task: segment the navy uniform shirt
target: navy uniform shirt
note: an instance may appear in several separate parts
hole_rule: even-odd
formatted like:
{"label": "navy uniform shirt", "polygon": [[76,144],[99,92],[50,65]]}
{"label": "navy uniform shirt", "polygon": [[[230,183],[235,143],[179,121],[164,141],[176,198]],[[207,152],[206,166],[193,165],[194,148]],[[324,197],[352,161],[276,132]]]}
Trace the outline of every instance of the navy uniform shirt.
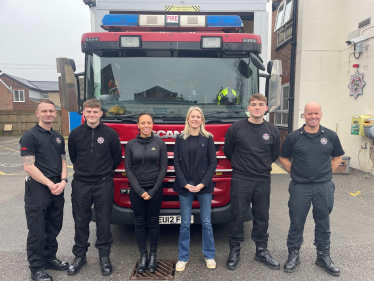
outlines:
{"label": "navy uniform shirt", "polygon": [[52,129],[49,132],[37,124],[23,135],[20,140],[21,150],[21,156],[35,156],[35,166],[42,172],[44,176],[48,178],[61,176],[62,170],[62,159],[61,155],[65,155],[65,144],[63,136]]}
{"label": "navy uniform shirt", "polygon": [[292,157],[291,173],[291,177],[294,181],[302,183],[324,182],[332,179],[331,157],[336,157],[344,155],[344,153],[338,135],[333,131],[321,126],[318,132],[313,134],[305,131],[304,126],[299,129],[294,131],[288,135],[281,149],[280,154],[281,157],[288,158]]}

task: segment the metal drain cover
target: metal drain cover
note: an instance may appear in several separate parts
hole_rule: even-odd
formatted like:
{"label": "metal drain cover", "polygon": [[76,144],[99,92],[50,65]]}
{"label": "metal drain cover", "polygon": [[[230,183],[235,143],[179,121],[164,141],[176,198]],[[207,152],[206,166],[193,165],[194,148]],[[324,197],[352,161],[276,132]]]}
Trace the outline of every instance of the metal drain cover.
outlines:
{"label": "metal drain cover", "polygon": [[176,265],[175,261],[157,261],[157,269],[155,273],[150,273],[147,268],[145,273],[141,274],[137,273],[137,268],[139,261],[140,260],[138,260],[132,272],[130,280],[174,280],[175,274],[175,265]]}

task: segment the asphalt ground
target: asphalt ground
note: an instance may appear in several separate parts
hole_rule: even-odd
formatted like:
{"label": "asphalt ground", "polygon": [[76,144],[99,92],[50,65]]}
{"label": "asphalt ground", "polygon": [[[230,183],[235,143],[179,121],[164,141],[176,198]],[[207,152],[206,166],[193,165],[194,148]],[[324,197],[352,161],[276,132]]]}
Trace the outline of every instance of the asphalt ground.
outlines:
{"label": "asphalt ground", "polygon": [[[327,280],[374,280],[374,178],[352,168],[348,175],[333,176],[336,187],[334,209],[331,215],[331,224],[332,236],[331,255],[334,262],[341,270],[341,277],[332,277],[315,265],[316,251],[313,245],[314,235],[314,222],[310,211],[305,227],[304,243],[301,249],[301,264],[294,273],[289,274],[279,270],[272,270],[254,260],[255,245],[250,238],[252,222],[245,223],[246,241],[242,243],[241,260],[238,268],[234,271],[227,270],[225,264],[229,250],[227,239],[229,225],[213,225],[216,248],[217,270],[206,269],[201,249],[201,225],[191,225],[191,240],[190,259],[184,272],[175,274],[175,280]],[[0,136],[0,280],[29,280],[29,271],[26,256],[26,246],[27,228],[25,219],[23,198],[24,192],[24,173],[18,145],[19,137]],[[115,225],[111,227],[114,240],[111,257],[114,268],[113,274],[108,277],[101,276],[98,260],[98,254],[95,248],[95,223],[90,223],[91,235],[89,241],[91,245],[87,254],[88,263],[76,276],[67,276],[66,272],[49,271],[55,280],[128,280],[139,256],[135,236],[134,226]],[[269,230],[269,249],[274,258],[283,265],[287,258],[286,239],[289,225],[288,208],[288,194],[289,174],[272,174],[272,187]],[[65,193],[65,208],[63,228],[58,238],[59,245],[58,258],[71,262],[73,258],[71,251],[74,241],[74,226],[70,196],[71,190],[72,168],[68,168],[69,180]],[[158,251],[158,260],[175,260],[178,256],[177,248],[179,229],[178,225],[162,225]]]}

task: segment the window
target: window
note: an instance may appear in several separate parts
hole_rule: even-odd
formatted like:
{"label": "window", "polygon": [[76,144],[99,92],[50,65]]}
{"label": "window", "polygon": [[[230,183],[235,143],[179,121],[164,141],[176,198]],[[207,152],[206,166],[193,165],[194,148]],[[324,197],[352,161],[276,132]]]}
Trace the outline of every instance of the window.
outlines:
{"label": "window", "polygon": [[49,99],[49,93],[42,93],[42,99]]}
{"label": "window", "polygon": [[14,102],[25,102],[24,90],[15,90],[13,91],[14,95]]}
{"label": "window", "polygon": [[288,126],[288,118],[289,100],[288,102],[289,94],[289,84],[284,84],[283,86],[282,84],[281,103],[280,109],[275,112],[274,119],[274,123],[277,125],[284,126]]}
{"label": "window", "polygon": [[292,37],[292,22],[287,25],[283,27],[279,30],[278,29],[277,40],[277,46],[281,45],[282,43],[286,41]]}
{"label": "window", "polygon": [[278,9],[275,27],[274,32],[278,30],[286,24],[292,19],[292,0],[284,0],[280,5]]}

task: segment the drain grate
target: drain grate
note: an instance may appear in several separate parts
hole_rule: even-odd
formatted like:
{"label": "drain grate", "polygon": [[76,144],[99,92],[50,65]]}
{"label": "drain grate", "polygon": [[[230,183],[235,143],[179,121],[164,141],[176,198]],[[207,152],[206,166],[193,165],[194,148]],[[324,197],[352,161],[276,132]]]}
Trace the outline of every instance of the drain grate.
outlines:
{"label": "drain grate", "polygon": [[175,274],[175,261],[157,261],[157,269],[155,273],[150,273],[147,269],[145,273],[141,274],[137,273],[137,267],[139,260],[138,260],[132,272],[130,280],[174,280]]}

